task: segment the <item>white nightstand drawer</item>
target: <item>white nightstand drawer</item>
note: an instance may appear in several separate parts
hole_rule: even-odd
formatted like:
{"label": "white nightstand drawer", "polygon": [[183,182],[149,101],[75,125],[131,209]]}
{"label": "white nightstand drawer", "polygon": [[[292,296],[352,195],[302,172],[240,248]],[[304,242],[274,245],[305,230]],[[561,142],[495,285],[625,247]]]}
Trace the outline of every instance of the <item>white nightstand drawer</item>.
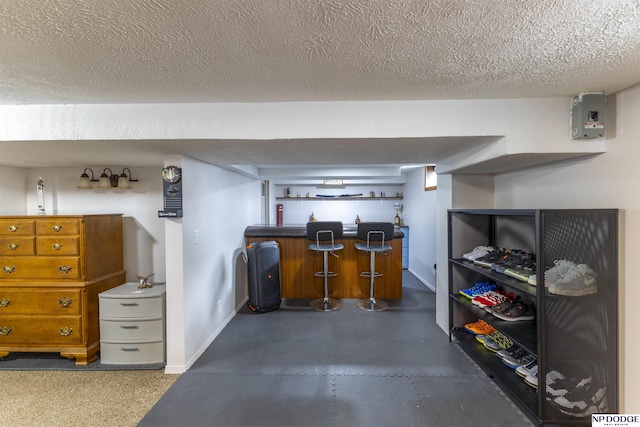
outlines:
{"label": "white nightstand drawer", "polygon": [[100,317],[111,319],[124,318],[128,319],[137,318],[162,317],[163,313],[164,302],[163,298],[157,297],[151,298],[100,298],[99,305],[100,313]]}
{"label": "white nightstand drawer", "polygon": [[164,341],[137,343],[128,343],[106,342],[101,339],[100,350],[100,359],[102,364],[127,365],[161,363],[165,363],[164,350]]}
{"label": "white nightstand drawer", "polygon": [[164,340],[164,321],[160,318],[147,320],[100,320],[101,339],[106,340],[118,340],[133,341],[156,340]]}

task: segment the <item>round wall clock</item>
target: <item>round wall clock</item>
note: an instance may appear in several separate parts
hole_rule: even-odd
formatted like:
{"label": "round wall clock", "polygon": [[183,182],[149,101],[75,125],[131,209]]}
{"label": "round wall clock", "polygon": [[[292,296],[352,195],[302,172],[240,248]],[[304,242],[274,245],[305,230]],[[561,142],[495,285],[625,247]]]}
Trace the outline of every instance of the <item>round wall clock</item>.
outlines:
{"label": "round wall clock", "polygon": [[166,166],[162,171],[162,176],[165,181],[169,183],[176,183],[180,181],[181,179],[181,168],[179,168],[175,166]]}

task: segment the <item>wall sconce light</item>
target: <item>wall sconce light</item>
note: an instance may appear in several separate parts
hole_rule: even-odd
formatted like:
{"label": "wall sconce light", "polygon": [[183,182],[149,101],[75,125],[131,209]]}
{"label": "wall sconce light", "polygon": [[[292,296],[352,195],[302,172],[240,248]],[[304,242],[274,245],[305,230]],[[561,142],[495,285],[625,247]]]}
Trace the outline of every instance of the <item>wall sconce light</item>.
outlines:
{"label": "wall sconce light", "polygon": [[[118,175],[113,174],[110,168],[105,168],[99,179],[99,183],[97,188],[102,189],[108,189],[117,186]],[[107,175],[107,169],[110,172]]]}
{"label": "wall sconce light", "polygon": [[[128,189],[132,188],[130,184],[132,182],[138,182],[138,180],[132,179],[131,176],[131,172],[129,168],[124,168],[122,172],[118,178],[117,184],[117,188],[124,189]],[[124,172],[128,170],[128,175]]]}
{"label": "wall sconce light", "polygon": [[[138,182],[138,180],[131,178],[131,172],[129,168],[124,168],[120,175],[114,174],[110,168],[104,168],[104,169],[99,179],[94,179],[93,171],[89,168],[85,168],[77,188],[82,189],[93,189],[92,182],[98,182],[97,189],[104,189],[116,188],[121,189],[132,189],[130,182]],[[91,171],[91,178],[89,178],[87,171]]]}
{"label": "wall sconce light", "polygon": [[[98,182],[98,180],[94,178],[94,174],[91,168],[85,168],[82,175],[76,188],[81,189],[91,189],[93,188],[91,183],[94,182]],[[91,171],[91,178],[89,178],[87,171]]]}

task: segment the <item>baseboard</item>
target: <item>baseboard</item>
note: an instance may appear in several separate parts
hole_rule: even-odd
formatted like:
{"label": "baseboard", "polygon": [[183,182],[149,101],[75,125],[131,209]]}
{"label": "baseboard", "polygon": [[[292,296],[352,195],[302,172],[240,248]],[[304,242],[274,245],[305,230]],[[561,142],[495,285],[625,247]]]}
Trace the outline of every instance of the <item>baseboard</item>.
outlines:
{"label": "baseboard", "polygon": [[184,365],[167,365],[165,368],[165,374],[181,374],[187,371],[204,352],[215,339],[235,316],[248,300],[249,296],[246,296],[241,303],[236,308],[224,321],[220,327],[218,327],[205,343],[196,351],[190,360]]}
{"label": "baseboard", "polygon": [[435,293],[436,292],[436,288],[431,284],[410,268],[409,267],[408,271],[415,276],[418,280]]}

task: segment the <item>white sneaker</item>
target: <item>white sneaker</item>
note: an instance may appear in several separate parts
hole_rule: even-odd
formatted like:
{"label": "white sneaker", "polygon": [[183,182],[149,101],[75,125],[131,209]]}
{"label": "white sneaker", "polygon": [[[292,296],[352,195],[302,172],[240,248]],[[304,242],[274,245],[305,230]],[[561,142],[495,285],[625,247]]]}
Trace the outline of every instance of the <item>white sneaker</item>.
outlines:
{"label": "white sneaker", "polygon": [[558,280],[562,278],[565,273],[577,265],[573,262],[568,260],[563,259],[554,261],[554,266],[544,272],[544,286],[548,287],[553,284],[555,284]]}
{"label": "white sneaker", "polygon": [[527,375],[524,380],[526,384],[536,389],[538,389],[538,379],[537,375]]}
{"label": "white sneaker", "polygon": [[516,373],[520,376],[524,378],[528,376],[536,376],[537,378],[538,370],[538,366],[536,360],[537,359],[533,359],[529,364],[522,365],[516,368]]}
{"label": "white sneaker", "polygon": [[585,264],[579,264],[569,270],[559,279],[554,283],[549,286],[549,292],[557,295],[574,296],[580,296],[597,293],[597,286],[596,279],[597,275],[594,270]]}
{"label": "white sneaker", "polygon": [[492,246],[476,246],[471,252],[463,254],[463,258],[470,261],[473,261],[478,258],[485,255],[494,249]]}

